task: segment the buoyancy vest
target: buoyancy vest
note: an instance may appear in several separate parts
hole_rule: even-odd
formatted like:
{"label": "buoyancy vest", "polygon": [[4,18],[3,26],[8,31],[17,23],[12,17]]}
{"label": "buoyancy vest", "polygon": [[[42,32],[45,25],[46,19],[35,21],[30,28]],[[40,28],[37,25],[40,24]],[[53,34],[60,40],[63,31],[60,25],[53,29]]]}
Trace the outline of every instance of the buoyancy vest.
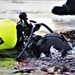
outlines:
{"label": "buoyancy vest", "polygon": [[5,49],[10,49],[14,48],[17,42],[17,34],[16,23],[8,19],[4,19],[0,20],[0,38],[5,42],[1,44],[0,45],[0,50]]}

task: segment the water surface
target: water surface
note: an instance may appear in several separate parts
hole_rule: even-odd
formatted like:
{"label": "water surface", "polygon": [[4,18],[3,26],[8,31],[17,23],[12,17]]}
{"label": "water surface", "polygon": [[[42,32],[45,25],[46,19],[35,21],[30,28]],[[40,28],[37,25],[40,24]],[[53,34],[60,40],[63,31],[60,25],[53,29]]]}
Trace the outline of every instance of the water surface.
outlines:
{"label": "water surface", "polygon": [[[18,16],[22,11],[27,13],[29,19],[32,19],[37,21],[38,22],[44,22],[45,23],[54,30],[59,30],[60,31],[70,29],[75,29],[75,15],[67,15],[61,16],[52,14],[51,12],[53,7],[56,6],[61,6],[67,1],[63,0],[0,0],[0,17],[1,19],[4,18],[14,19],[17,23],[18,18],[19,20]],[[44,28],[43,30],[45,30]]]}

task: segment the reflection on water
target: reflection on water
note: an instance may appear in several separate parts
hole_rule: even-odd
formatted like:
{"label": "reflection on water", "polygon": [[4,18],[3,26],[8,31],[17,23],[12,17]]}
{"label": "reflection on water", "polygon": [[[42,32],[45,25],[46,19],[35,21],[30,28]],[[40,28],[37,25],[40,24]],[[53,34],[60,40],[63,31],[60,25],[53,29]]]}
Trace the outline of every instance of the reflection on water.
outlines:
{"label": "reflection on water", "polygon": [[[61,16],[55,15],[51,13],[52,8],[56,5],[60,5],[59,6],[65,3],[65,0],[60,0],[62,1],[58,0],[0,0],[0,18],[2,19],[3,18],[7,18],[14,19],[16,22],[18,19],[18,17],[19,13],[23,11],[27,13],[29,19],[33,19],[39,22],[39,21],[42,22],[46,23],[48,26],[54,30],[64,30],[71,29],[75,29],[75,25],[74,27],[75,23],[75,16],[74,15],[70,16],[72,15],[65,16]],[[41,30],[45,31],[44,30],[44,29],[41,28]]]}

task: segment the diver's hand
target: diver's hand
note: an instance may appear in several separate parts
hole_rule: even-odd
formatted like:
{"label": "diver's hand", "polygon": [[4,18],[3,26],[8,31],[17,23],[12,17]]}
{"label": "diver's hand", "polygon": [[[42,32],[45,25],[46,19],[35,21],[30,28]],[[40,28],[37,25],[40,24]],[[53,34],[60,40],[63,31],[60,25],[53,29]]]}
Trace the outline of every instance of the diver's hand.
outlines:
{"label": "diver's hand", "polygon": [[36,25],[35,23],[35,31],[38,31],[40,29],[41,25],[42,24],[37,23]]}

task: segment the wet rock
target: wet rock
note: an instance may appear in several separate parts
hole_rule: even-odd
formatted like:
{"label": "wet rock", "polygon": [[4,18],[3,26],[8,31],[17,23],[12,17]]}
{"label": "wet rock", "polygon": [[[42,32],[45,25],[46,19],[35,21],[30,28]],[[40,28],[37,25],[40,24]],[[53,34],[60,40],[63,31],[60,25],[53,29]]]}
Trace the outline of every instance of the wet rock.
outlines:
{"label": "wet rock", "polygon": [[[74,55],[72,55],[68,56],[63,58],[64,57],[54,57],[56,58],[49,57],[45,57],[37,59],[31,58],[33,59],[28,59],[18,63],[22,63],[23,66],[21,68],[25,68],[29,70],[30,68],[35,70],[31,70],[31,72],[27,74],[30,75],[75,75],[75,59]],[[20,65],[21,64],[17,65],[20,66]],[[20,67],[18,68],[20,69]],[[28,60],[28,61],[27,62],[27,60]]]}
{"label": "wet rock", "polygon": [[48,73],[54,73],[55,67],[54,66],[49,68],[48,69]]}
{"label": "wet rock", "polygon": [[41,67],[41,71],[47,72],[47,68],[43,67],[42,69]]}
{"label": "wet rock", "polygon": [[70,72],[64,72],[64,75],[75,75]]}
{"label": "wet rock", "polygon": [[70,70],[66,67],[65,66],[61,67],[61,73],[68,72]]}

